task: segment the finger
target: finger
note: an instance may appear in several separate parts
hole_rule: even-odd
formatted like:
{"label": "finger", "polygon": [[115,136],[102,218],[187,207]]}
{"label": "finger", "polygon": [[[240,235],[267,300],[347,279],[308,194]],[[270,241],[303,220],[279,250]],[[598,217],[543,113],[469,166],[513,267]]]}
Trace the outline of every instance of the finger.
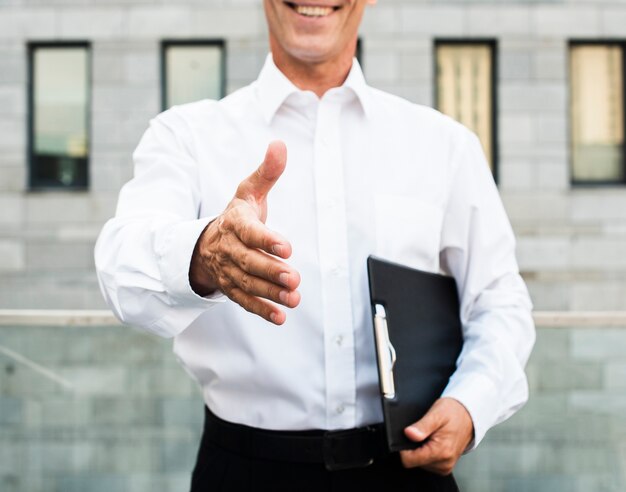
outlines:
{"label": "finger", "polygon": [[408,468],[415,467],[420,467],[442,460],[436,447],[430,442],[414,450],[405,450],[400,452],[401,460],[404,466]]}
{"label": "finger", "polygon": [[261,298],[250,295],[246,293],[238,287],[234,287],[227,292],[228,297],[249,312],[260,316],[266,320],[275,324],[280,325],[284,323],[286,319],[286,314],[275,305]]}
{"label": "finger", "polygon": [[299,286],[301,278],[298,272],[285,263],[257,249],[251,249],[241,242],[235,242],[231,246],[229,253],[231,262],[244,272],[268,281],[279,286],[285,287],[289,290],[294,290]]}
{"label": "finger", "polygon": [[286,259],[291,256],[292,250],[290,243],[279,234],[271,230],[262,222],[256,218],[251,217],[245,212],[241,211],[232,213],[239,214],[240,220],[236,218],[232,221],[232,228],[236,235],[243,244],[250,248],[260,249],[270,254]]}
{"label": "finger", "polygon": [[276,140],[270,143],[266,152],[264,160],[258,168],[250,176],[240,183],[235,196],[238,198],[247,199],[251,197],[258,201],[263,200],[282,174],[286,166],[287,154],[287,150],[284,142]]}
{"label": "finger", "polygon": [[293,290],[289,290],[284,287],[260,278],[244,271],[232,263],[223,270],[233,284],[249,295],[260,297],[279,303],[291,308],[296,307],[300,301],[300,292]]}
{"label": "finger", "polygon": [[441,412],[438,411],[438,406],[433,405],[425,415],[420,420],[404,429],[406,437],[416,442],[424,441],[426,439],[437,430],[443,426],[444,422]]}
{"label": "finger", "polygon": [[411,466],[417,466],[421,467],[432,466],[440,468],[447,466],[453,466],[459,458],[460,454],[456,448],[453,437],[449,436],[442,436],[440,431],[429,439],[424,445],[416,449],[407,451],[403,461],[407,463]]}

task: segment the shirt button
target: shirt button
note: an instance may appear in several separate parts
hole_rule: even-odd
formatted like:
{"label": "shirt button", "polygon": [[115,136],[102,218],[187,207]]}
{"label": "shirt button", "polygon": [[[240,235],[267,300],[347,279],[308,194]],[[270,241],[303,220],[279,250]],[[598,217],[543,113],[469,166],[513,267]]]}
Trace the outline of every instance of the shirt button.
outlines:
{"label": "shirt button", "polygon": [[338,414],[342,414],[345,410],[345,407],[341,404],[337,406],[336,411]]}
{"label": "shirt button", "polygon": [[337,337],[336,335],[335,341],[337,345],[337,346],[341,347],[343,343],[343,337],[342,335],[338,335]]}
{"label": "shirt button", "polygon": [[331,276],[336,277],[338,276],[340,272],[340,268],[337,266],[335,266],[331,268],[330,272]]}

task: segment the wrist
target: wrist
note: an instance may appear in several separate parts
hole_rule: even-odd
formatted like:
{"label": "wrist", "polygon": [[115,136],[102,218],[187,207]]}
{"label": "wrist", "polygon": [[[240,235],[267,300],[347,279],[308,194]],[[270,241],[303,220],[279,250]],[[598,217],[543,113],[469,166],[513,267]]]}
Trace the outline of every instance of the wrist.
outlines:
{"label": "wrist", "polygon": [[190,263],[189,274],[189,282],[193,291],[201,297],[205,297],[214,293],[220,288],[209,273],[206,265],[208,234],[209,228],[215,221],[211,221],[204,229],[198,238],[193,251]]}

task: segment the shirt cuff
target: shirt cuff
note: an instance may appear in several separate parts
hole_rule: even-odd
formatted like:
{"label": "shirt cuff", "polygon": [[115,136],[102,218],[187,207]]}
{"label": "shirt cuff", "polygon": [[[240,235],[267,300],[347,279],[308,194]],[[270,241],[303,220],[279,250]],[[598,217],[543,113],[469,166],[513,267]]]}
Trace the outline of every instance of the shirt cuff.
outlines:
{"label": "shirt cuff", "polygon": [[163,284],[168,295],[177,306],[206,308],[225,301],[226,297],[219,290],[205,297],[198,295],[191,287],[189,279],[189,272],[191,260],[197,241],[205,228],[215,217],[206,217],[199,219],[177,223],[167,228],[162,236],[157,248],[158,254],[158,263]]}
{"label": "shirt cuff", "polygon": [[484,374],[473,374],[461,377],[453,377],[443,392],[441,396],[452,398],[460,402],[467,410],[472,420],[474,428],[474,438],[468,445],[463,454],[465,454],[476,448],[494,422],[498,413],[498,396],[496,388],[493,382]]}

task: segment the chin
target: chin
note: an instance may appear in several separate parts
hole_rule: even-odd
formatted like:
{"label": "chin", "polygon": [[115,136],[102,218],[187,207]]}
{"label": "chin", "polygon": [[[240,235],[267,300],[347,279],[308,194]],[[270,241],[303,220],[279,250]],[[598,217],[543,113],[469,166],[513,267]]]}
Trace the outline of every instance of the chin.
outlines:
{"label": "chin", "polygon": [[295,49],[290,51],[290,55],[295,58],[304,62],[311,63],[315,64],[324,62],[332,58],[331,54],[327,52],[323,52],[319,50],[312,50],[309,48],[305,48],[301,49]]}
{"label": "chin", "polygon": [[310,63],[320,63],[338,56],[337,50],[332,49],[334,46],[332,42],[329,42],[328,37],[307,36],[306,38],[295,41],[283,46],[283,49],[293,58]]}

